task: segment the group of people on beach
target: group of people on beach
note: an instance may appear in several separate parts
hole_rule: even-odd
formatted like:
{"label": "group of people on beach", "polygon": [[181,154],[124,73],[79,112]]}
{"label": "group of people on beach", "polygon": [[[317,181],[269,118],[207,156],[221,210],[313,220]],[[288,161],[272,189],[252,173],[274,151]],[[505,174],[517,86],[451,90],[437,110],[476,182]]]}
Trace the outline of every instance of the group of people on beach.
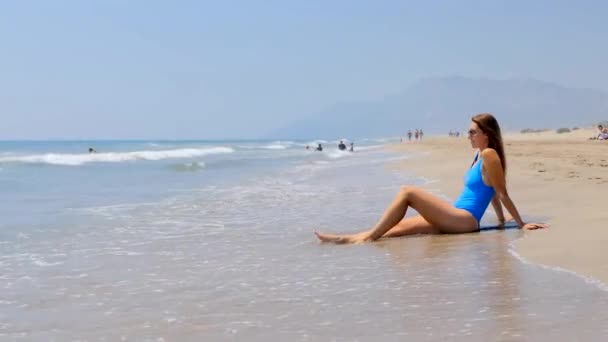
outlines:
{"label": "group of people on beach", "polygon": [[[498,227],[504,226],[506,220],[503,210],[503,205],[520,229],[530,230],[546,228],[547,224],[525,222],[520,215],[507,190],[505,174],[507,163],[500,127],[495,117],[487,112],[471,117],[468,133],[468,138],[475,153],[473,160],[464,177],[464,186],[460,195],[452,204],[426,190],[412,186],[402,186],[377,223],[368,230],[352,234],[328,234],[314,231],[317,238],[322,242],[339,244],[372,242],[379,239],[417,234],[465,233],[479,232],[481,219],[491,202],[498,220]],[[405,214],[410,207],[417,211],[417,215],[405,218]]]}
{"label": "group of people on beach", "polygon": [[422,140],[424,134],[422,129],[414,129],[416,130],[412,133],[411,129],[410,131],[409,129],[407,133],[408,141],[410,141],[412,140],[412,136],[414,137],[415,141]]}
{"label": "group of people on beach", "polygon": [[[342,151],[346,151],[347,149],[347,147],[343,140],[340,140],[339,144],[338,145],[338,149]],[[315,149],[315,151],[323,151],[323,147],[321,143],[318,143],[318,145]],[[348,151],[353,152],[354,152],[354,143],[352,142],[350,142],[350,148],[348,148]],[[312,148],[308,145],[305,146],[306,150],[310,150]]]}
{"label": "group of people on beach", "polygon": [[[422,138],[424,134],[422,129],[415,129],[414,133],[410,128],[406,134],[408,141],[411,142],[413,137],[415,142],[416,141],[422,140]],[[400,138],[400,142],[403,142],[403,138]]]}
{"label": "group of people on beach", "polygon": [[448,136],[453,137],[460,137],[460,131],[456,130],[449,130]]}

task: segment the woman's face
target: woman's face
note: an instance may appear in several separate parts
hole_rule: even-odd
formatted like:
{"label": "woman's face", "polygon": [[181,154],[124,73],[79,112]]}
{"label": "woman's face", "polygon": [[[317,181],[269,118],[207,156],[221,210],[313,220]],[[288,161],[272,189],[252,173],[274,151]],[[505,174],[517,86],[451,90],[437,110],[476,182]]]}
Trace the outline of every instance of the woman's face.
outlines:
{"label": "woman's face", "polygon": [[486,148],[488,144],[488,138],[486,134],[482,131],[481,130],[476,123],[472,121],[470,125],[468,133],[468,137],[470,141],[473,148]]}

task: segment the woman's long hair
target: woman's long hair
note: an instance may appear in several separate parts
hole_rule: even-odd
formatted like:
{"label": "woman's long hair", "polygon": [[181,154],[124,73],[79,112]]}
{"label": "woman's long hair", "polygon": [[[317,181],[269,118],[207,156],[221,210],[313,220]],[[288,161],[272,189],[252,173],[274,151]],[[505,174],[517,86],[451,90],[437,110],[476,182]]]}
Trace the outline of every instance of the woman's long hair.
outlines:
{"label": "woman's long hair", "polygon": [[503,172],[507,173],[506,172],[506,160],[501,132],[500,127],[497,120],[492,114],[488,113],[482,113],[473,116],[471,120],[476,123],[480,130],[485,133],[488,137],[488,147],[493,148],[497,153],[501,161]]}

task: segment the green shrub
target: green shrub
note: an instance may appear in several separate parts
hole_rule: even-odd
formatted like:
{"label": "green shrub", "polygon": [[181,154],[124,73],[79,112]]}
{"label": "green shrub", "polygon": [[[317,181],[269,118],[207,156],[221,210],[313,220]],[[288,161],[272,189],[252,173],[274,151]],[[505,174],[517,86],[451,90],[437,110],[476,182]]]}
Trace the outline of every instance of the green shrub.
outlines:
{"label": "green shrub", "polygon": [[523,134],[528,133],[539,133],[545,131],[547,131],[547,129],[537,129],[527,128],[522,130],[519,132]]}
{"label": "green shrub", "polygon": [[560,128],[555,131],[560,134],[563,133],[569,133],[571,130],[568,128]]}

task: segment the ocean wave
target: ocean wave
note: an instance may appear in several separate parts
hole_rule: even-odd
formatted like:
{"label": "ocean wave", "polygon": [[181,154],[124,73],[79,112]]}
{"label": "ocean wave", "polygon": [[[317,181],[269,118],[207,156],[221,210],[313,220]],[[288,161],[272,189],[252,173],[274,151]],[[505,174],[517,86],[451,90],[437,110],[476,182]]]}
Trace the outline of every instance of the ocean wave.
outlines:
{"label": "ocean wave", "polygon": [[255,145],[239,145],[236,147],[243,149],[247,149],[251,150],[256,149],[280,150],[283,150],[289,148],[290,146],[279,144],[270,144],[268,145],[261,145],[263,146]]}
{"label": "ocean wave", "polygon": [[206,166],[204,162],[190,162],[192,163],[187,163],[177,164],[172,166],[172,169],[179,172],[193,172],[198,171],[202,169]]}
{"label": "ocean wave", "polygon": [[354,148],[355,151],[360,150],[371,150],[380,149],[384,147],[384,145],[373,145],[361,146],[357,146],[355,143]]}
{"label": "ocean wave", "polygon": [[277,150],[278,149],[285,149],[289,147],[285,145],[275,144],[270,145],[262,146],[262,148],[267,149]]}
{"label": "ocean wave", "polygon": [[350,156],[352,156],[352,152],[346,151],[334,150],[336,151],[330,151],[326,152],[326,155],[331,159],[336,159],[345,157]]}
{"label": "ocean wave", "polygon": [[154,161],[159,160],[198,157],[215,154],[222,154],[235,152],[232,148],[226,147],[213,147],[209,148],[197,148],[150,151],[116,152],[101,153],[81,154],[70,154],[52,153],[33,155],[1,157],[0,162],[29,163],[45,164],[69,166],[77,166],[94,162],[122,162],[140,160]]}
{"label": "ocean wave", "polygon": [[328,145],[328,141],[324,140],[312,140],[314,141],[306,142],[302,142],[294,143],[291,145],[296,146],[301,146],[303,147],[308,146],[312,148],[316,148],[318,144],[322,144],[324,148],[327,143]]}

